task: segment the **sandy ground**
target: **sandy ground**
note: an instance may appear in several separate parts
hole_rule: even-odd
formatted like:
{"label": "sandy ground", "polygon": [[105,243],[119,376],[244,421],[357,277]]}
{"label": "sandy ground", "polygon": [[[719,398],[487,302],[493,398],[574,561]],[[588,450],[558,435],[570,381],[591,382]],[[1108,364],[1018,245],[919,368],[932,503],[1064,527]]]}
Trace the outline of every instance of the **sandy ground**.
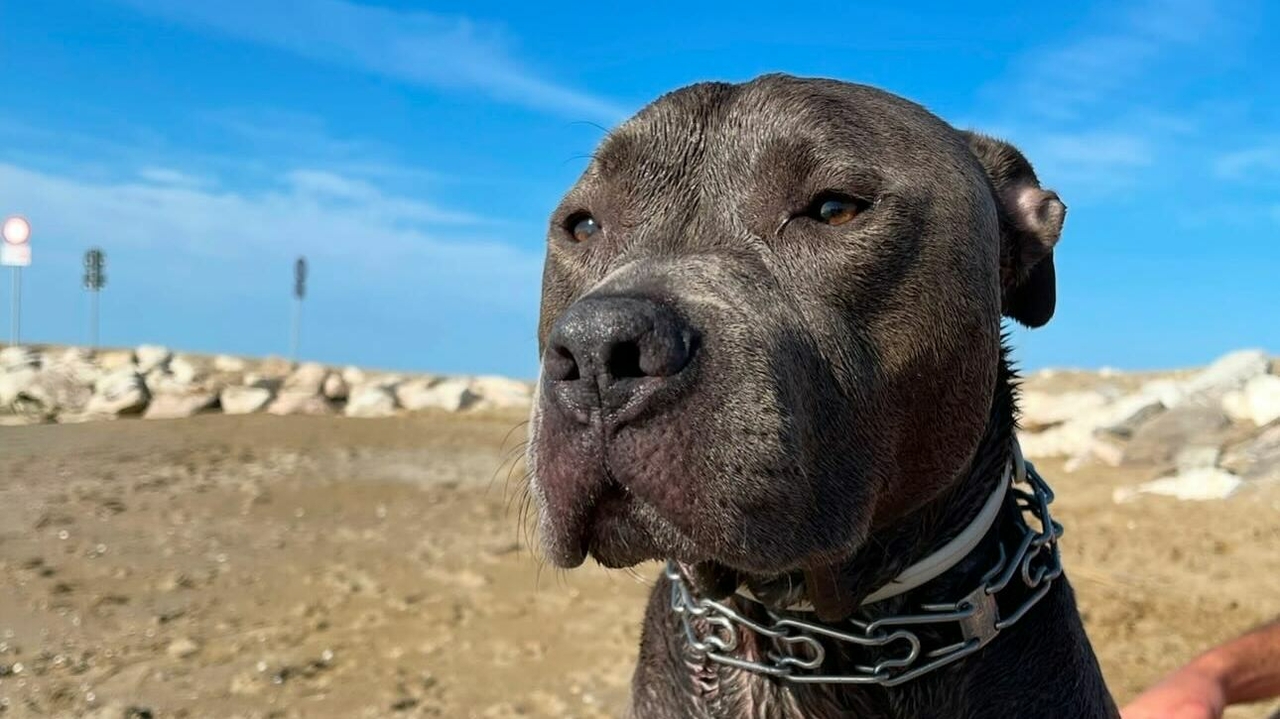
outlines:
{"label": "sandy ground", "polygon": [[[503,453],[520,442],[519,415],[465,416],[428,415],[381,420],[253,416],[0,428],[0,717],[516,717],[611,716],[626,698],[646,582],[655,568],[643,567],[636,576],[590,568],[564,574],[538,567],[518,526],[519,502],[506,488]],[[1226,501],[1191,505],[1153,496],[1115,506],[1112,488],[1147,477],[1116,471],[1067,474],[1051,463],[1040,464],[1059,492],[1067,564],[1113,691],[1122,700],[1194,652],[1280,612],[1280,486],[1253,486]],[[1266,717],[1274,706],[1234,710],[1233,719]]]}

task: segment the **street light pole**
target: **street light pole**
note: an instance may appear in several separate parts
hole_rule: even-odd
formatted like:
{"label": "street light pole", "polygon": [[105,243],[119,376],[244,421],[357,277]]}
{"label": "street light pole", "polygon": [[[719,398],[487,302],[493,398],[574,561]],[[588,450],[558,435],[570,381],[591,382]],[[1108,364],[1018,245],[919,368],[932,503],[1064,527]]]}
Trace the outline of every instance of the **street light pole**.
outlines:
{"label": "street light pole", "polygon": [[16,346],[20,343],[21,335],[20,329],[21,313],[21,268],[30,264],[31,260],[30,238],[31,232],[31,225],[23,216],[15,215],[5,219],[0,230],[0,265],[12,265],[11,334],[11,345]]}
{"label": "street light pole", "polygon": [[12,289],[11,306],[12,310],[11,325],[11,333],[10,346],[17,346],[20,344],[21,294],[21,266],[14,266],[12,269],[12,278],[11,285]]}
{"label": "street light pole", "polygon": [[296,363],[298,358],[300,342],[303,300],[306,292],[307,263],[305,257],[299,256],[295,263],[294,302],[290,349],[291,360]]}
{"label": "street light pole", "polygon": [[84,258],[84,286],[90,293],[90,348],[96,350],[98,346],[99,332],[99,292],[106,284],[105,267],[105,254],[101,249],[94,247],[86,252]]}

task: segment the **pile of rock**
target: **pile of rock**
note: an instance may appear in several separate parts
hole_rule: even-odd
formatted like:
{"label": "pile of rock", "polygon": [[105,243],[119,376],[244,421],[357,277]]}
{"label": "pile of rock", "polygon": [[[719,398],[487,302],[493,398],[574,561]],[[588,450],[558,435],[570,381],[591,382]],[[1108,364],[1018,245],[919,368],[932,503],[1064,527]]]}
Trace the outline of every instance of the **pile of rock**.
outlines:
{"label": "pile of rock", "polygon": [[228,356],[204,357],[174,353],[163,347],[145,344],[132,350],[92,352],[78,348],[6,347],[0,351],[0,424],[86,421],[131,416],[153,419],[187,417],[206,412],[339,415],[354,417],[378,417],[432,409],[453,411],[528,407],[533,387],[528,383],[496,376],[465,377],[409,376],[369,373],[354,367],[340,369],[314,363],[295,364],[276,358],[254,361]]}
{"label": "pile of rock", "polygon": [[[1152,379],[1134,390],[1123,391],[1101,379],[1094,388],[1055,393],[1030,389],[1022,394],[1021,443],[1027,457],[1065,457],[1068,471],[1096,464],[1150,469],[1164,476],[1142,485],[1117,491],[1116,501],[1125,501],[1143,493],[1167,494],[1190,500],[1226,497],[1248,481],[1280,479],[1280,364],[1259,350],[1244,350],[1225,355],[1206,368],[1188,376]],[[1034,388],[1035,376],[1028,383]]]}

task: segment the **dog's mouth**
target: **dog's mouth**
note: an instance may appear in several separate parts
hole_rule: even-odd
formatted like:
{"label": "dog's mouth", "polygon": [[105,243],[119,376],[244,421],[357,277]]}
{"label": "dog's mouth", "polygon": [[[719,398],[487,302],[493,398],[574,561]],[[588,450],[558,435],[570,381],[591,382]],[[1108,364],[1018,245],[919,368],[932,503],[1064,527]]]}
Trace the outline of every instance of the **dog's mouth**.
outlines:
{"label": "dog's mouth", "polygon": [[624,568],[664,556],[664,552],[655,535],[661,532],[654,527],[654,512],[629,490],[611,477],[607,477],[575,513],[570,516],[556,518],[545,530],[558,535],[554,544],[561,548],[550,558],[562,567],[576,566],[590,556],[603,566],[610,568]]}
{"label": "dog's mouth", "polygon": [[638,501],[625,487],[610,479],[601,490],[593,506],[586,515],[586,524],[582,529],[582,553],[590,555],[603,565],[612,568],[620,568],[633,565],[645,560],[654,550],[652,537],[637,520]]}

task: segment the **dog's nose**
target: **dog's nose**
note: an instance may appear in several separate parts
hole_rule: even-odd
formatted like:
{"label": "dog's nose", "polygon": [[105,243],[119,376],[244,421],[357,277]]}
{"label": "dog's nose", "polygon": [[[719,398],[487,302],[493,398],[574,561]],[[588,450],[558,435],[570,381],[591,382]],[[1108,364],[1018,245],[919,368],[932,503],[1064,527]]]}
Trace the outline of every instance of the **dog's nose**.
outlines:
{"label": "dog's nose", "polygon": [[559,400],[567,404],[581,404],[583,391],[597,395],[603,409],[615,410],[634,403],[640,394],[652,395],[657,388],[680,373],[692,359],[696,344],[696,334],[674,311],[652,300],[633,297],[600,297],[580,300],[565,312],[553,327],[544,357],[543,368],[545,379],[560,387]]}

